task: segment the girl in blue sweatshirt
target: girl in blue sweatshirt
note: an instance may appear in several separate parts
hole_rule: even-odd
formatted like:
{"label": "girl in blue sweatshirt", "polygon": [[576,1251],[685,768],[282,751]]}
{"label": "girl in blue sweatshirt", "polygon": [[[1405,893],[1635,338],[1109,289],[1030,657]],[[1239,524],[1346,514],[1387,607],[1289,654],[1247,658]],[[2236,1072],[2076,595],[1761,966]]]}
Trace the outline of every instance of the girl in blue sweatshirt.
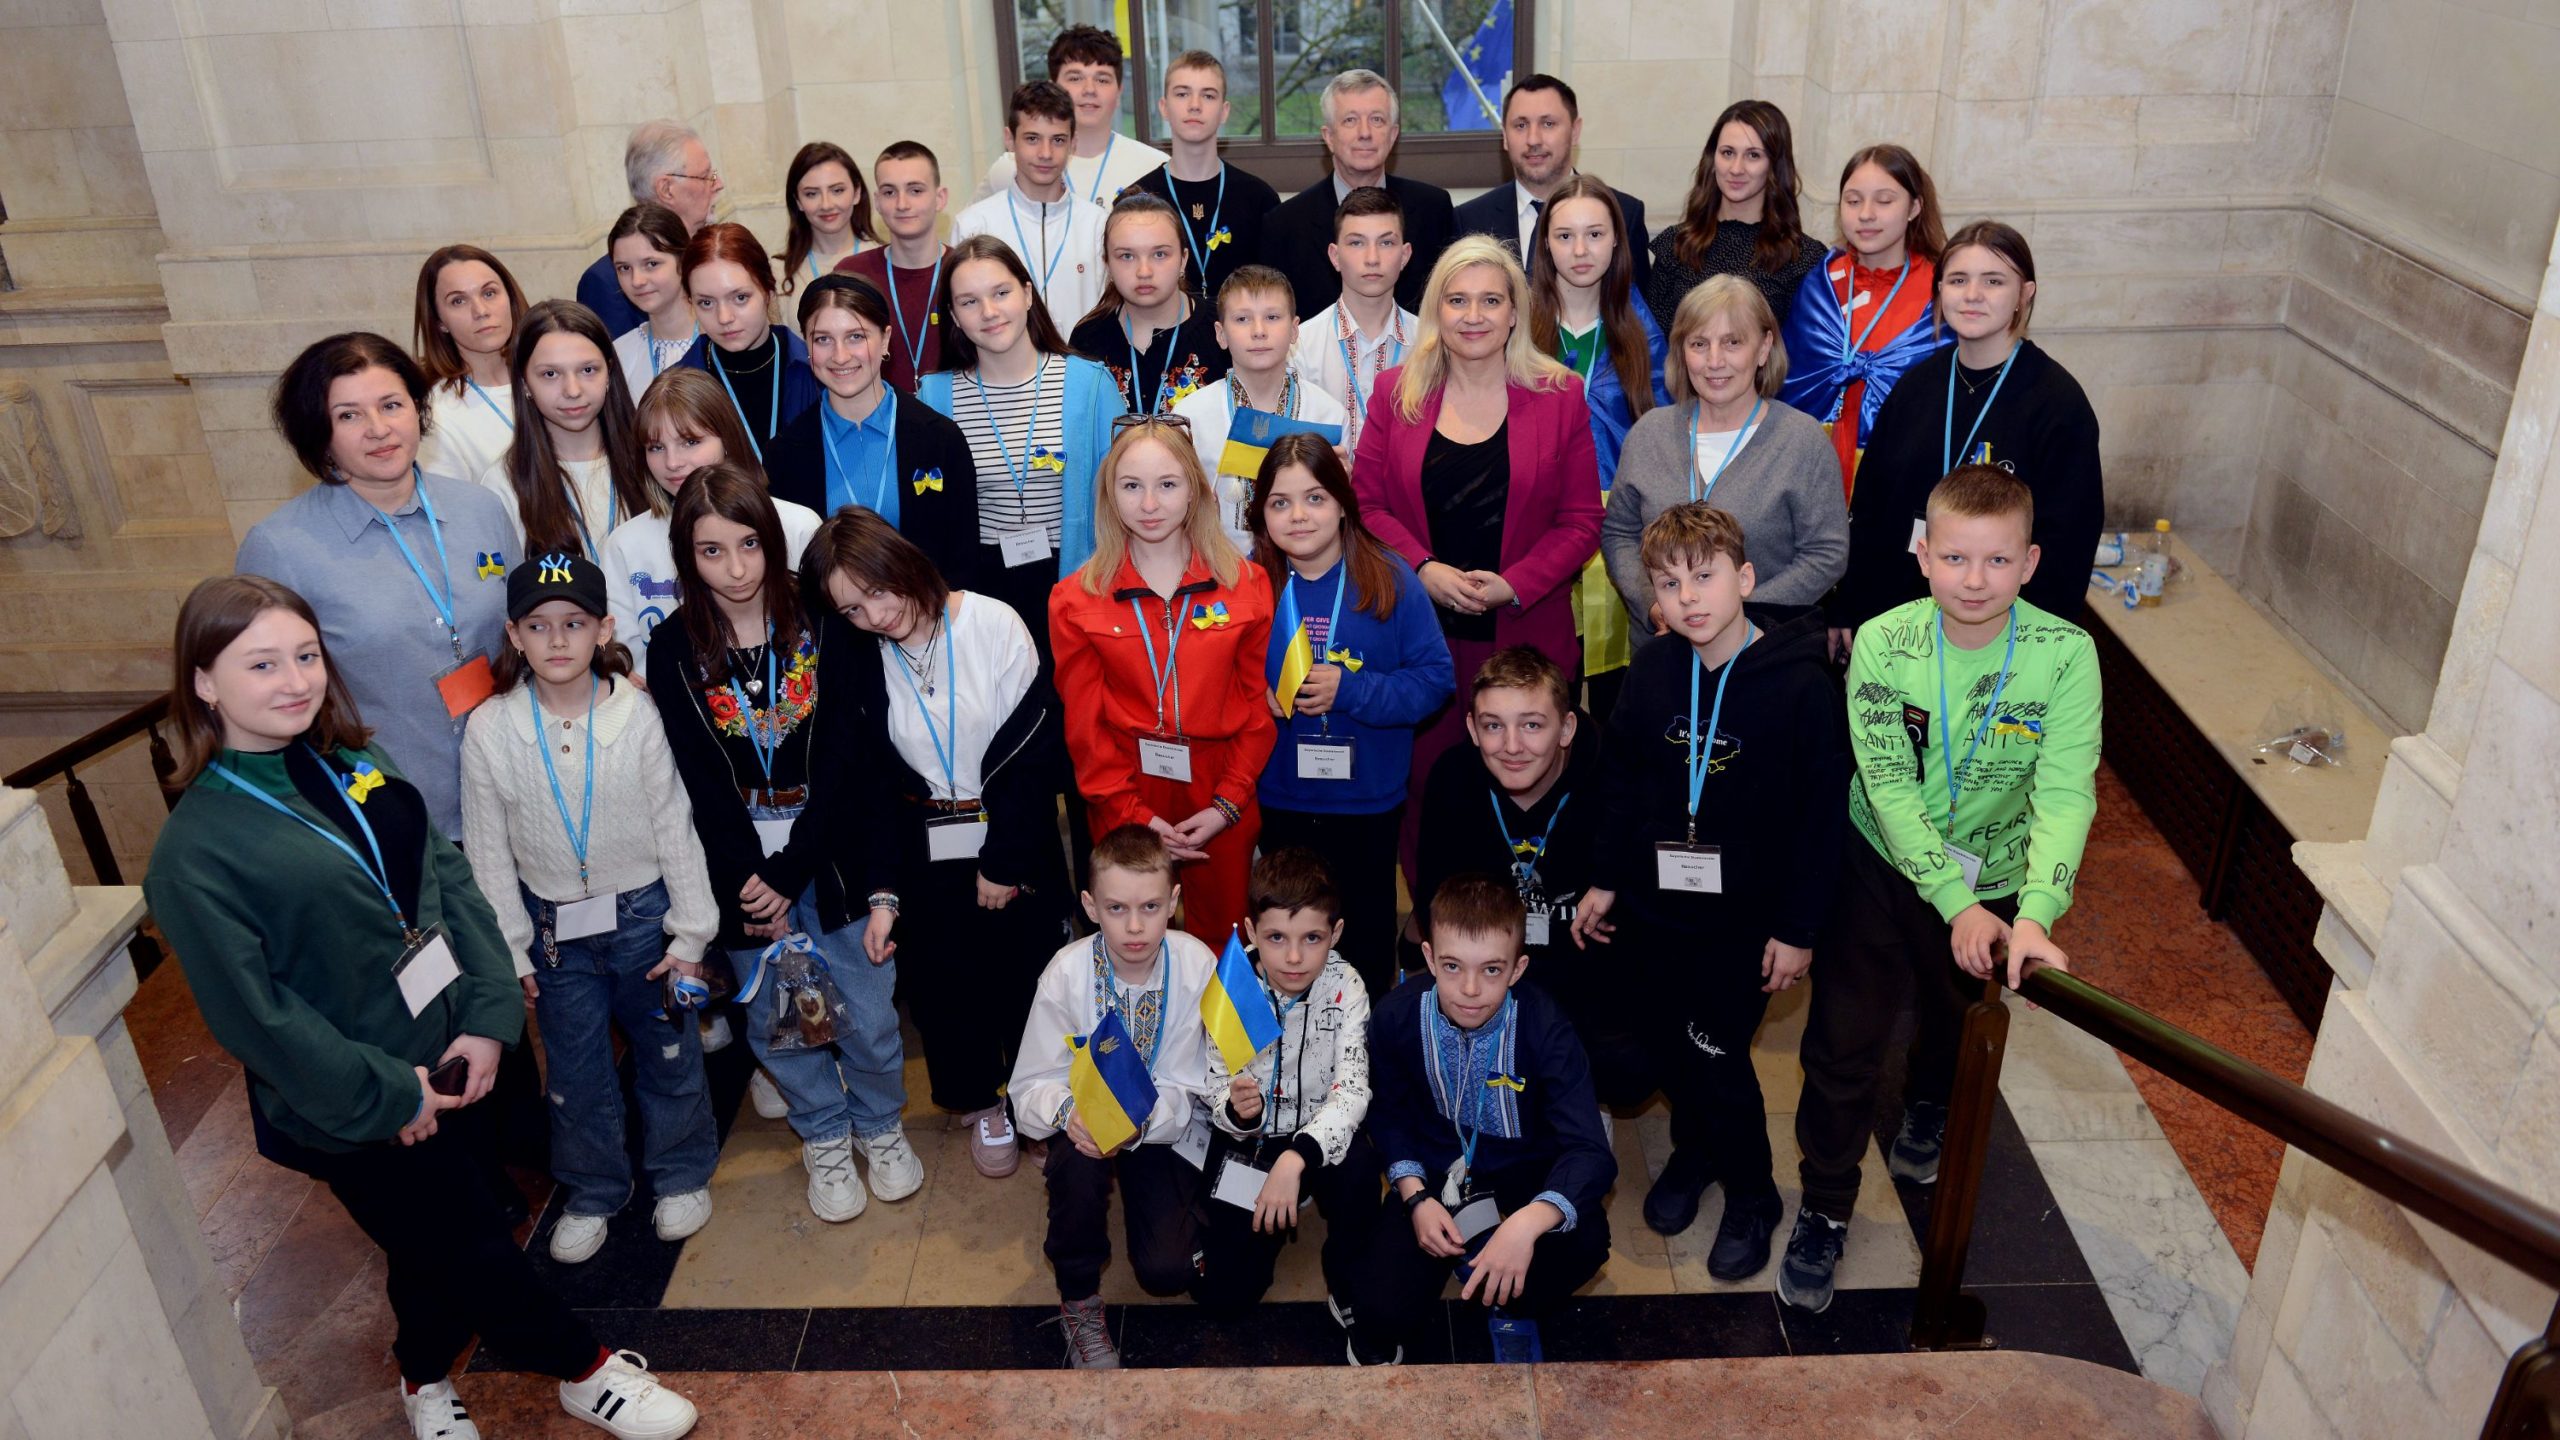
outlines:
{"label": "girl in blue sweatshirt", "polygon": [[1324,854],[1342,880],[1344,933],[1339,949],[1375,995],[1391,989],[1396,921],[1395,858],[1404,815],[1416,728],[1447,705],[1454,692],[1454,661],[1415,571],[1363,525],[1356,495],[1336,449],[1314,434],[1299,433],[1275,441],[1261,465],[1248,515],[1254,556],[1270,574],[1276,610],[1265,673],[1283,732],[1259,785],[1265,851],[1298,844]]}

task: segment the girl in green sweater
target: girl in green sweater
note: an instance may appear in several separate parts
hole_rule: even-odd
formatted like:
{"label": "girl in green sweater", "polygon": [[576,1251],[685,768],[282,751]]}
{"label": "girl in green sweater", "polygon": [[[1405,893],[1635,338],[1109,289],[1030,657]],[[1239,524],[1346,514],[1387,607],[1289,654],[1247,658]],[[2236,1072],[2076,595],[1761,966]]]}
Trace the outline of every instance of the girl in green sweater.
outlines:
{"label": "girl in green sweater", "polygon": [[181,798],[155,846],[145,890],[153,916],[177,953],[209,1031],[247,1070],[257,1149],[269,1160],[322,1181],[386,1255],[404,1407],[416,1436],[478,1440],[448,1374],[475,1332],[515,1365],[559,1377],[563,1408],[619,1437],[676,1437],[693,1428],[696,1407],[653,1381],[639,1357],[604,1350],[584,1322],[536,1277],[490,1187],[484,1108],[503,1048],[522,1035],[522,1000],[507,947],[461,853],[433,827],[423,799],[376,748],[326,655],[310,606],[290,589],[257,576],[207,579],[189,595],[178,622],[169,713],[179,733]]}

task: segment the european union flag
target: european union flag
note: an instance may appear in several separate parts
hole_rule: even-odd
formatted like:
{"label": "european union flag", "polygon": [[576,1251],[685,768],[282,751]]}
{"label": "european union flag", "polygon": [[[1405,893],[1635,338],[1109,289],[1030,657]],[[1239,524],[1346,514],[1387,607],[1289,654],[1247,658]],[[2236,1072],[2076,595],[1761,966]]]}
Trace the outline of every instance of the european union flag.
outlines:
{"label": "european union flag", "polygon": [[1218,1047],[1230,1073],[1242,1073],[1260,1051],[1275,1043],[1281,1035],[1280,1021],[1247,956],[1239,936],[1233,932],[1201,1000],[1201,1013],[1209,1035]]}
{"label": "european union flag", "polygon": [[[1511,81],[1514,41],[1512,0],[1495,0],[1476,30],[1455,46],[1458,63],[1444,80],[1441,93],[1448,132],[1499,130],[1501,126],[1500,106]],[[1427,2],[1422,9],[1435,30],[1439,28]]]}
{"label": "european union flag", "polygon": [[1139,1135],[1159,1094],[1148,1066],[1116,1013],[1106,1013],[1089,1036],[1067,1036],[1070,1049],[1069,1086],[1076,1110],[1097,1148],[1107,1156]]}

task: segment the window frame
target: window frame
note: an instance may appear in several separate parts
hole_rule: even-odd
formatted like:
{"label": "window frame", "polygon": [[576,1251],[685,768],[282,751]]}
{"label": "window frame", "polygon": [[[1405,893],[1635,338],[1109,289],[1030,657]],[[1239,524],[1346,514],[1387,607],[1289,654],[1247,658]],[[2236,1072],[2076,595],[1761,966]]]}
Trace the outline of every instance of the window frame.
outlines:
{"label": "window frame", "polygon": [[[1276,120],[1274,40],[1277,6],[1289,0],[1255,0],[1261,113],[1256,136],[1221,136],[1220,154],[1288,194],[1324,179],[1329,171],[1329,157],[1319,137],[1271,139]],[[1388,168],[1395,174],[1452,190],[1490,188],[1511,178],[1497,130],[1401,136]],[[1124,64],[1124,93],[1133,95],[1134,138],[1167,149],[1153,101],[1161,92],[1161,79],[1149,72],[1145,3],[1129,4],[1129,55]],[[1007,96],[1024,81],[1016,0],[992,0],[1002,91]],[[1512,75],[1520,78],[1535,72],[1536,0],[1514,0]],[[1402,97],[1403,0],[1378,0],[1384,12],[1385,76]]]}

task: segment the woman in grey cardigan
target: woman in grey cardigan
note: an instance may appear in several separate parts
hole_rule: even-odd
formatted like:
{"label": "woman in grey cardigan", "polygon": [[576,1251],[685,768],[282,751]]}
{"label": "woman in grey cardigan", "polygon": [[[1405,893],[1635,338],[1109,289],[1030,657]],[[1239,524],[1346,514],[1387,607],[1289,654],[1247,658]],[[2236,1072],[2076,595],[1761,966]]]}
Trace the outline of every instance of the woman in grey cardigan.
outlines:
{"label": "woman in grey cardigan", "polygon": [[1703,499],[1732,514],[1742,526],[1755,579],[1753,602],[1766,608],[1806,608],[1819,602],[1846,570],[1849,522],[1836,458],[1821,424],[1776,398],[1788,366],[1769,304],[1748,280],[1728,275],[1712,277],[1689,291],[1675,311],[1665,377],[1673,403],[1649,411],[1628,431],[1600,539],[1612,583],[1629,609],[1639,646],[1653,634],[1651,585],[1637,553],[1645,523],[1672,505]]}

